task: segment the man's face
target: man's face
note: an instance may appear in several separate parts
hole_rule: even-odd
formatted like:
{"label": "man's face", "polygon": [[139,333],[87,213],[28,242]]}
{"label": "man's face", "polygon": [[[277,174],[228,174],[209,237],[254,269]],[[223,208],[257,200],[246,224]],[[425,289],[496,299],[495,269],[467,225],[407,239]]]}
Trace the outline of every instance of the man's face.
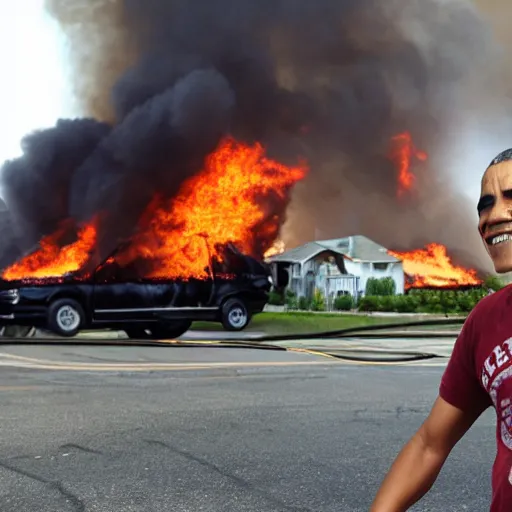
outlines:
{"label": "man's face", "polygon": [[488,168],[483,177],[481,187],[481,196],[478,204],[479,218],[479,231],[488,252],[493,261],[496,272],[501,273],[512,271],[512,161],[506,161]]}

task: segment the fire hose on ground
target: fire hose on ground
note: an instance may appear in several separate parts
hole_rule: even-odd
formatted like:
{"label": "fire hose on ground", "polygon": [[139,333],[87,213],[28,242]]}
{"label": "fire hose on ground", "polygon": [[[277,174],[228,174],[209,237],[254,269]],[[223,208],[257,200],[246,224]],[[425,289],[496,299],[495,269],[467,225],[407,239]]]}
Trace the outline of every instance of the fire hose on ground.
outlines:
{"label": "fire hose on ground", "polygon": [[[379,325],[357,327],[296,335],[291,334],[281,335],[269,335],[251,338],[252,343],[266,343],[296,340],[321,340],[337,338],[350,338],[367,339],[376,338],[380,339],[415,338],[453,338],[457,337],[457,332],[449,333],[441,333],[421,332],[409,333],[402,331],[399,335],[395,332],[387,332],[375,333],[379,331],[394,329],[406,329],[412,327],[421,327],[455,325],[462,325],[465,319],[461,318],[425,320],[409,322],[384,323]],[[398,352],[385,349],[381,351],[373,350],[352,350],[338,349],[334,351],[321,351],[337,359],[358,362],[394,363],[419,361],[444,357],[437,354],[421,352]]]}
{"label": "fire hose on ground", "polygon": [[[378,331],[380,330],[415,327],[439,326],[444,325],[462,325],[465,319],[463,318],[427,320],[410,322],[392,323],[357,327],[319,332],[301,334],[269,335],[251,338],[252,341],[264,342],[273,341],[282,341],[298,339],[313,339],[336,338],[341,338],[358,335],[358,333]],[[426,331],[421,337],[444,337]],[[378,337],[396,337],[396,333],[391,336],[386,336],[385,332]],[[404,335],[403,337],[412,337]]]}
{"label": "fire hose on ground", "polygon": [[[264,350],[292,351],[316,353],[336,359],[354,362],[401,363],[427,360],[444,357],[437,354],[422,352],[400,352],[386,349],[380,350],[361,350],[339,349],[334,350],[296,349],[289,347],[270,344],[269,343],[296,340],[321,340],[337,338],[370,338],[389,339],[419,337],[426,338],[438,338],[443,337],[438,334],[429,332],[409,334],[405,331],[400,334],[385,332],[373,334],[377,331],[401,328],[452,325],[461,325],[464,321],[463,317],[454,319],[442,319],[395,323],[385,323],[378,325],[355,327],[344,329],[302,334],[268,335],[237,340],[221,340],[209,342],[199,342],[175,340],[166,341],[150,340],[101,339],[85,338],[36,338],[37,331],[32,328],[23,328],[27,333],[22,337],[9,336],[9,330],[3,330],[0,344],[23,344],[27,345],[42,342],[49,345],[68,345],[121,346],[174,347],[248,348]],[[458,334],[454,330],[454,334],[444,335],[453,339]],[[360,336],[359,333],[371,333],[364,335]]]}

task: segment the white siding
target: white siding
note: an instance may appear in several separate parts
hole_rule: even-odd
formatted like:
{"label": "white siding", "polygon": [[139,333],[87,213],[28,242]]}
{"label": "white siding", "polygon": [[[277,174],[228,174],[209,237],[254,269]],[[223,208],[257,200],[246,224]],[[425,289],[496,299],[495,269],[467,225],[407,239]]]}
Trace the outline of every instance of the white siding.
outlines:
{"label": "white siding", "polygon": [[380,265],[367,262],[356,262],[346,259],[345,264],[348,273],[360,277],[360,290],[363,294],[365,292],[367,280],[370,278],[375,278],[392,277],[395,282],[397,294],[404,294],[405,281],[402,262],[388,263],[385,270],[379,269]]}

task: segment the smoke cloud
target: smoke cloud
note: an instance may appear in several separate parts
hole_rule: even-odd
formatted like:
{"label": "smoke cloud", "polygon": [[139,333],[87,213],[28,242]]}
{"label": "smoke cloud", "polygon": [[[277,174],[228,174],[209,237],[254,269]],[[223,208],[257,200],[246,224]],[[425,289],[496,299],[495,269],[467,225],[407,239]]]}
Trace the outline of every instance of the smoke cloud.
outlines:
{"label": "smoke cloud", "polygon": [[[293,165],[299,155],[307,159],[311,170],[305,181],[297,185],[281,235],[290,246],[315,239],[364,234],[394,250],[412,249],[433,241],[447,245],[463,263],[489,268],[476,232],[475,207],[464,192],[464,184],[476,181],[494,154],[494,147],[451,149],[465,140],[477,140],[479,120],[492,127],[486,138],[493,140],[493,115],[503,119],[510,108],[505,99],[509,82],[501,65],[506,54],[487,13],[465,0],[257,0],[46,0],[47,8],[67,36],[75,97],[86,120],[62,121],[54,129],[30,135],[25,142],[25,157],[5,165],[1,177],[16,244],[21,254],[66,217],[85,221],[100,210],[106,215],[99,238],[106,246],[128,235],[155,190],[172,197],[185,178],[198,171],[205,156],[228,133],[245,142],[261,141],[271,157]],[[426,162],[415,163],[416,189],[400,200],[396,198],[397,170],[388,157],[391,136],[404,131],[410,132],[416,146],[430,155]],[[468,165],[458,172],[461,160]]]}

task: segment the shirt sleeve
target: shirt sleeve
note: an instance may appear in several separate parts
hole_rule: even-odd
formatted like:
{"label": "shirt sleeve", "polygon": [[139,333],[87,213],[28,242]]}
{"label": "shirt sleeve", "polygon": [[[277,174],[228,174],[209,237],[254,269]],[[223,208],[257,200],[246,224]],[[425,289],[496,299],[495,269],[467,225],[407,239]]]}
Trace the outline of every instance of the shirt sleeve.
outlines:
{"label": "shirt sleeve", "polygon": [[488,394],[480,382],[475,363],[475,352],[476,344],[474,311],[467,318],[455,343],[454,348],[447,366],[442,377],[439,390],[439,395],[446,401],[455,407],[461,410],[466,411],[484,410],[492,404],[491,400]]}

